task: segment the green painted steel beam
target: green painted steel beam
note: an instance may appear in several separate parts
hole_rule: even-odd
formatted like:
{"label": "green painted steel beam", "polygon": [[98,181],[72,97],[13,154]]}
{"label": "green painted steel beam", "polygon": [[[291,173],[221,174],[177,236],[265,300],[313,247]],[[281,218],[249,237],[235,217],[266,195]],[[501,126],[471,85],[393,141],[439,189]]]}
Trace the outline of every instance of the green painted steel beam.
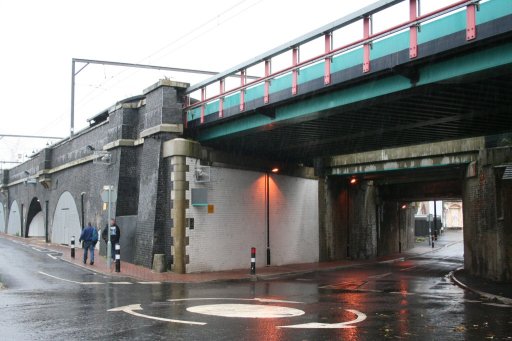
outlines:
{"label": "green painted steel beam", "polygon": [[[255,114],[247,116],[205,129],[197,136],[198,141],[204,141],[257,129],[264,129],[266,125],[273,125],[284,124],[292,120],[307,120],[308,115],[317,117],[319,113],[341,108],[346,105],[410,89],[414,87],[407,78],[396,75],[374,80],[349,88],[322,94],[277,108],[274,120],[262,114]],[[416,86],[427,85],[507,65],[512,65],[512,43],[506,43],[502,45],[476,51],[424,66],[419,69],[420,78]]]}
{"label": "green painted steel beam", "polygon": [[[423,44],[466,29],[466,11],[460,11],[421,25],[421,29],[418,34],[418,43]],[[370,58],[374,60],[409,48],[409,30],[399,33],[377,41],[373,42]],[[477,17],[477,25],[482,24],[512,14],[512,0],[492,0],[481,4]],[[360,46],[332,58],[331,72],[335,73],[361,64],[363,59],[362,47]],[[309,81],[323,77],[324,67],[324,62],[322,61],[316,64],[300,69],[298,81],[299,86]],[[283,90],[291,89],[291,73],[271,80],[269,91],[271,95]],[[263,83],[245,90],[245,100],[248,101],[263,97]],[[224,97],[224,110],[240,106],[240,93]],[[218,113],[218,100],[208,103],[205,107],[205,116]],[[187,112],[187,117],[189,121],[200,118],[201,112],[200,107]]]}

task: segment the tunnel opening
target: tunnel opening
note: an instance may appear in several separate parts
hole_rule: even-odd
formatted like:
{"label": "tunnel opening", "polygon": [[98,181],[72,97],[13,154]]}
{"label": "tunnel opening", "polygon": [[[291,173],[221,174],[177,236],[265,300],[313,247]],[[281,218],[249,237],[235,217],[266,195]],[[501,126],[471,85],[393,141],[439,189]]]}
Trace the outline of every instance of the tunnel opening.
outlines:
{"label": "tunnel opening", "polygon": [[25,237],[46,237],[46,232],[42,208],[39,200],[36,196],[31,201],[27,215],[27,219],[26,224],[27,228],[25,230]]}
{"label": "tunnel opening", "polygon": [[322,232],[324,243],[320,247],[321,259],[326,260],[359,259],[369,259],[404,252],[418,246],[430,247],[449,230],[451,240],[463,241],[463,212],[462,191],[464,180],[463,166],[451,166],[366,174],[355,174],[328,176],[326,180],[326,208]]}

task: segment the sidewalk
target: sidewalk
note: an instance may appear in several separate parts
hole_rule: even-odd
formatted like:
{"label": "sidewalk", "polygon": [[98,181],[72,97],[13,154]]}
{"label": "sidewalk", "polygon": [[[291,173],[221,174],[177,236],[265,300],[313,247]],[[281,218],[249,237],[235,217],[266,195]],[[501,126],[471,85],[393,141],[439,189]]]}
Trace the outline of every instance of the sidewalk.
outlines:
{"label": "sidewalk", "polygon": [[[70,246],[47,243],[41,238],[24,238],[6,235],[2,233],[0,237],[13,240],[62,253],[61,259],[83,268],[106,275],[133,278],[137,280],[154,282],[195,283],[221,281],[250,281],[263,280],[321,271],[328,271],[378,262],[387,262],[402,261],[407,258],[415,257],[433,252],[437,252],[457,241],[457,233],[446,233],[438,238],[433,249],[428,243],[428,240],[418,242],[413,249],[391,255],[370,260],[345,260],[329,262],[323,262],[277,266],[260,267],[256,269],[256,275],[250,275],[250,264],[244,269],[199,273],[179,274],[171,272],[158,273],[144,267],[121,261],[120,272],[115,272],[115,262],[111,261],[111,268],[107,267],[106,257],[95,254],[95,265],[83,264],[83,249],[79,247],[75,248],[75,257],[71,258],[71,251]],[[475,292],[488,299],[500,301],[507,304],[512,304],[512,285],[493,282],[469,275],[462,269],[458,269],[451,274],[453,281],[458,285],[464,288]]]}

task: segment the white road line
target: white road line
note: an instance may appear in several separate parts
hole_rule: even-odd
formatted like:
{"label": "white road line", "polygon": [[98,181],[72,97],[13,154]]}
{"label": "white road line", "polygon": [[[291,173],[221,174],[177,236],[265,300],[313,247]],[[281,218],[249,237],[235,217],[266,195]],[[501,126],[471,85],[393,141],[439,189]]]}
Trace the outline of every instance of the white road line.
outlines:
{"label": "white road line", "polygon": [[135,312],[137,310],[143,310],[140,304],[131,304],[133,305],[124,306],[111,309],[107,310],[110,312],[116,312],[120,311],[139,317],[160,321],[178,323],[182,324],[201,325],[207,324],[203,322],[187,321],[171,319],[164,318],[147,315]]}
{"label": "white road line", "polygon": [[74,281],[66,279],[51,275],[41,271],[39,271],[40,274],[56,279],[61,281],[70,282],[68,283],[82,284],[82,282]]}
{"label": "white road line", "polygon": [[407,271],[418,267],[418,265],[414,265],[416,266],[413,266],[399,270],[402,271]]}
{"label": "white road line", "polygon": [[368,276],[368,278],[381,278],[386,277],[392,274],[393,273],[389,272],[388,273],[371,276]]}
{"label": "white road line", "polygon": [[67,279],[59,277],[40,271],[39,272],[40,274],[56,279],[62,281],[76,284],[83,285],[102,285],[106,283],[96,282],[80,282]]}
{"label": "white road line", "polygon": [[120,282],[122,281],[118,282],[112,281],[113,282],[108,282],[109,284],[122,285],[130,285],[134,283],[128,282]]}
{"label": "white road line", "polygon": [[379,262],[379,264],[394,263],[394,262],[405,261],[405,258],[403,257],[399,258],[386,261],[383,261]]}
{"label": "white road line", "polygon": [[389,294],[394,294],[405,295],[409,296],[416,295],[416,293],[402,292],[389,292]]}
{"label": "white road line", "polygon": [[54,260],[57,260],[57,257],[53,256],[52,254],[48,253],[47,256],[48,256]]}
{"label": "white road line", "polygon": [[512,308],[512,305],[503,304],[493,303],[483,303],[483,305],[493,306],[498,307],[508,308]]}
{"label": "white road line", "polygon": [[154,285],[161,284],[161,282],[155,281],[150,281],[146,282],[138,282],[136,283],[141,284]]}
{"label": "white road line", "polygon": [[166,301],[173,302],[189,301],[210,300],[224,300],[245,301],[256,301],[266,303],[287,303],[298,304],[302,304],[303,302],[292,301],[282,300],[269,299],[259,298],[250,299],[236,298],[187,298],[183,299],[169,299]]}

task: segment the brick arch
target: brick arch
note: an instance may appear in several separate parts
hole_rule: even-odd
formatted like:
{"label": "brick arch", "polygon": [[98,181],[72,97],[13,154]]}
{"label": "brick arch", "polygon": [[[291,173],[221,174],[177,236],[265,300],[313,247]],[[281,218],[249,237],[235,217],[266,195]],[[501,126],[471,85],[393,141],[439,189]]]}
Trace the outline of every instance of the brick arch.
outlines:
{"label": "brick arch", "polygon": [[27,226],[25,233],[25,237],[44,237],[45,235],[44,223],[44,219],[42,215],[42,208],[40,203],[37,197],[34,197],[31,202],[29,208],[27,215],[27,222],[26,226]]}
{"label": "brick arch", "polygon": [[8,223],[7,230],[7,234],[12,235],[17,235],[21,236],[21,213],[20,208],[16,200],[12,202],[9,213]]}
{"label": "brick arch", "polygon": [[60,196],[54,212],[51,236],[52,243],[69,244],[72,236],[74,236],[77,243],[81,232],[81,227],[79,215],[76,203],[70,192],[65,191]]}
{"label": "brick arch", "polygon": [[6,213],[4,207],[4,203],[2,202],[0,202],[0,232],[5,233],[6,231],[7,226],[6,223]]}

